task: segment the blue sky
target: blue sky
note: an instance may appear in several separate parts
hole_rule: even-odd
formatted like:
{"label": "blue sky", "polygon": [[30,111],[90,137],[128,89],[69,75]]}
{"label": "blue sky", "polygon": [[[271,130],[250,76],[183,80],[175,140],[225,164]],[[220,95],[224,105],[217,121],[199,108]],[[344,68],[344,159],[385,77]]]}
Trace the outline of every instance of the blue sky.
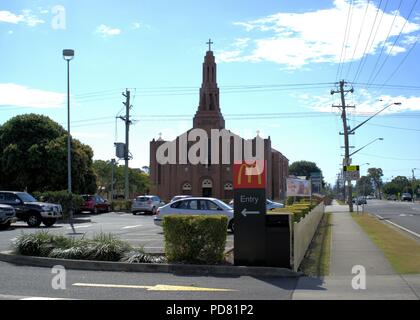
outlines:
{"label": "blue sky", "polygon": [[[206,1],[12,1],[0,0],[0,124],[16,115],[32,112],[43,114],[62,124],[66,124],[66,66],[61,54],[63,48],[73,48],[76,53],[71,65],[72,119],[72,134],[94,149],[95,159],[112,159],[115,153],[113,143],[124,139],[123,123],[114,119],[122,110],[122,89],[132,88],[134,124],[131,128],[131,166],[140,167],[149,164],[149,141],[162,135],[165,140],[173,138],[191,127],[198,103],[198,90],[201,84],[201,66],[207,47],[205,43],[211,36],[218,65],[218,83],[221,90],[221,108],[226,120],[227,128],[247,138],[254,137],[258,129],[264,137],[271,136],[273,147],[283,153],[291,162],[304,159],[316,162],[322,170],[327,181],[333,183],[342,161],[343,138],[338,133],[342,128],[341,118],[330,105],[339,103],[339,96],[329,94],[336,81],[343,79],[352,83],[355,91],[345,98],[357,108],[348,116],[353,127],[391,102],[402,102],[402,106],[392,106],[358,130],[349,143],[357,149],[381,136],[385,141],[377,141],[353,157],[353,164],[370,163],[370,167],[383,167],[385,180],[398,175],[411,176],[411,168],[420,168],[420,92],[419,67],[420,5],[415,0],[393,1],[343,1],[258,1],[254,0]],[[362,174],[369,166],[364,164]]]}

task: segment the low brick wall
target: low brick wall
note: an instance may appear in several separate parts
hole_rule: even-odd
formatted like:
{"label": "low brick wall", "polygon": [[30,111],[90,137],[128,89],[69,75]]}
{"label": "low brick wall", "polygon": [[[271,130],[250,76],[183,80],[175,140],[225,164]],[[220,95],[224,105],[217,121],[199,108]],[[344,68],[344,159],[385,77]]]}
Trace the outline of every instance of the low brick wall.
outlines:
{"label": "low brick wall", "polygon": [[293,270],[297,271],[303,259],[316,231],[324,213],[325,209],[325,205],[322,203],[316,207],[302,219],[297,223],[293,223]]}

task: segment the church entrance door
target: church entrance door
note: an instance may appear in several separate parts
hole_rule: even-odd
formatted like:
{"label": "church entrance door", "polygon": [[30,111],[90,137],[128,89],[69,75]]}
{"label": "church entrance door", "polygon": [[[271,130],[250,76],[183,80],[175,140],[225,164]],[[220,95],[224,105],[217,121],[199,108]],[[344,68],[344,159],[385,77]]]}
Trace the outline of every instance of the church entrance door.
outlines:
{"label": "church entrance door", "polygon": [[202,196],[205,197],[212,197],[212,189],[213,185],[211,180],[209,179],[204,179],[202,183]]}
{"label": "church entrance door", "polygon": [[212,197],[212,188],[202,188],[202,196],[205,197]]}

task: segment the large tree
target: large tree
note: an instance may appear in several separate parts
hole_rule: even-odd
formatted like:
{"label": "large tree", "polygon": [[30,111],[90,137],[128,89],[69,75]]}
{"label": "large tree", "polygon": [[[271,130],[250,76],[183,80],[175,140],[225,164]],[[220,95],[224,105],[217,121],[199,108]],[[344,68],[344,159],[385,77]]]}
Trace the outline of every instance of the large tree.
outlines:
{"label": "large tree", "polygon": [[[149,192],[150,186],[149,175],[142,171],[138,169],[129,168],[129,190],[131,194],[143,194]],[[95,160],[93,164],[93,168],[98,182],[98,186],[104,187],[104,191],[107,192],[111,191],[112,163],[109,161]],[[124,176],[125,178],[124,166],[120,165],[115,165],[114,170],[114,189],[116,193],[120,194],[124,194],[125,181]]]}
{"label": "large tree", "polygon": [[291,175],[300,176],[304,176],[309,179],[311,173],[313,172],[317,172],[322,173],[322,170],[313,162],[307,161],[301,160],[303,161],[297,161],[292,163],[289,167],[289,174]]}
{"label": "large tree", "polygon": [[358,181],[357,179],[356,187],[358,194],[364,196],[371,195],[373,191],[372,181],[370,177],[366,176],[362,176]]}
{"label": "large tree", "polygon": [[[0,126],[0,185],[2,189],[37,191],[54,191],[67,189],[67,133],[62,126],[45,116],[34,114],[18,115]],[[96,182],[92,167],[93,150],[76,139],[72,139],[72,191],[76,193],[90,193],[96,191]]]}
{"label": "large tree", "polygon": [[375,187],[375,190],[379,198],[381,198],[381,194],[382,180],[383,172],[381,168],[369,168],[368,171],[368,177],[372,180]]}

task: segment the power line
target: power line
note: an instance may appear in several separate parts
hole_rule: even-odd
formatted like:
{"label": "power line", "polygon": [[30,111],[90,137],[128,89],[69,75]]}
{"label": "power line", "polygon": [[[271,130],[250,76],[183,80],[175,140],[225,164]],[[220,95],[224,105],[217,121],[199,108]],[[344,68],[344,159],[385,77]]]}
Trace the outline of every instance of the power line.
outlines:
{"label": "power line", "polygon": [[384,159],[394,160],[409,161],[420,161],[420,159],[419,158],[415,159],[400,158],[390,157],[382,156],[374,154],[364,153],[359,153],[362,155]]}
{"label": "power line", "polygon": [[[367,58],[366,55],[370,41],[376,22],[379,12],[382,2],[382,0],[380,0],[380,2],[377,8],[377,9],[373,23],[370,32],[362,57],[359,63],[358,67],[356,71],[355,76],[352,82],[356,82],[357,78],[358,80],[359,75],[362,65],[364,66],[365,62]],[[388,0],[386,2],[386,4],[384,10],[381,12],[383,13],[388,3]],[[379,22],[377,30],[379,29],[379,27],[380,23]],[[376,31],[375,34],[376,36]]]}
{"label": "power line", "polygon": [[402,1],[403,0],[400,0],[400,2],[397,10],[395,10],[395,14],[394,15],[393,20],[390,27],[386,38],[384,42],[383,43],[380,54],[376,61],[375,65],[368,79],[367,83],[369,84],[371,81],[372,77],[375,73],[376,69],[381,58],[386,45],[390,35],[392,31],[392,29],[395,23],[395,21],[401,7]]}
{"label": "power line", "polygon": [[349,74],[353,64],[353,62],[357,49],[360,39],[361,34],[363,29],[364,24],[368,9],[369,8],[370,0],[368,0],[366,6],[364,14],[361,25],[359,31],[355,46],[350,63],[349,67],[346,74],[346,78],[348,78]]}
{"label": "power line", "polygon": [[393,72],[390,75],[385,82],[381,85],[379,89],[382,89],[385,85],[385,84],[389,82],[392,77],[397,73],[408,57],[414,49],[416,46],[418,42],[418,37],[417,39],[412,46],[409,51],[407,51],[404,57],[400,62]]}
{"label": "power line", "polygon": [[[372,81],[372,82],[375,81],[375,80],[383,68],[385,64],[390,56],[395,45],[398,41],[408,21],[411,16],[412,12],[413,12],[418,0],[415,0],[415,1],[409,13],[409,14],[405,20],[405,21],[397,37],[392,45],[391,49],[388,52],[388,53],[375,76]],[[369,84],[369,81],[368,82]]]}
{"label": "power line", "polygon": [[346,46],[349,30],[349,25],[350,17],[352,10],[353,4],[353,0],[351,0],[351,3],[350,3],[347,15],[347,19],[346,23],[344,36],[342,45],[339,63],[336,75],[336,82],[337,82],[341,73],[340,69],[344,63],[343,58],[343,54]]}

